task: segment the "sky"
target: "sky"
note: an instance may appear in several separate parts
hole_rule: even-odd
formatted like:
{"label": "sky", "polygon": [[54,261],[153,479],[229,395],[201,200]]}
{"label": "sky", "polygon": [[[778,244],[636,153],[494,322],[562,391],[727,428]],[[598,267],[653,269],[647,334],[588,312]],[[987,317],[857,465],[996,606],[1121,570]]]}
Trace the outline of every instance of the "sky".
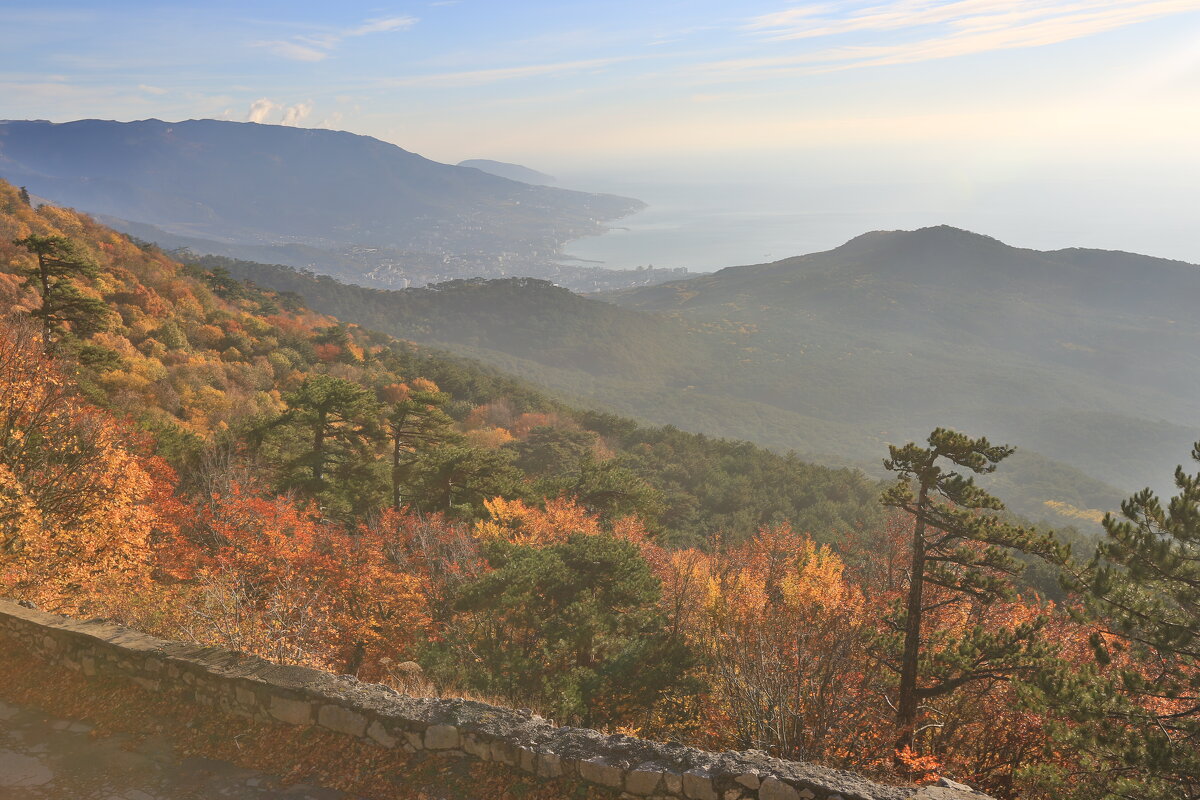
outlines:
{"label": "sky", "polygon": [[639,190],[667,205],[690,192],[701,203],[786,204],[797,213],[824,210],[885,226],[924,208],[944,221],[964,220],[1032,246],[1079,244],[1137,250],[1200,261],[1193,187],[1200,182],[1200,0],[888,0],[800,3],[777,0],[593,0],[436,0],[432,2],[225,2],[0,0],[0,118],[53,120],[213,118],[341,129],[377,137],[443,162],[482,157],[522,163],[586,188]]}

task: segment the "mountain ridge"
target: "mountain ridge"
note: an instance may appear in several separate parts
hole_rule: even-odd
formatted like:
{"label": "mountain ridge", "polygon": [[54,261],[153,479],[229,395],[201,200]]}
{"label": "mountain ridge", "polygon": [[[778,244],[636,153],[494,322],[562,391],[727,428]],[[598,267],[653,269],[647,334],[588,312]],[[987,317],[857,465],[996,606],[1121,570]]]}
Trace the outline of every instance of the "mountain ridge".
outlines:
{"label": "mountain ridge", "polygon": [[[163,234],[153,239],[171,247],[171,237],[185,237],[194,248],[243,247],[256,259],[264,256],[253,248],[272,248],[295,266],[317,266],[326,252],[345,280],[369,278],[376,283],[404,286],[479,274],[497,277],[516,273],[552,277],[587,272],[586,267],[565,267],[558,261],[565,242],[604,232],[604,223],[641,209],[645,204],[630,198],[525,184],[470,168],[443,164],[378,139],[347,132],[196,118],[179,122],[84,120],[60,123],[0,120],[0,174],[55,202],[115,221],[149,225]],[[287,250],[298,246],[316,249],[314,256]]]}

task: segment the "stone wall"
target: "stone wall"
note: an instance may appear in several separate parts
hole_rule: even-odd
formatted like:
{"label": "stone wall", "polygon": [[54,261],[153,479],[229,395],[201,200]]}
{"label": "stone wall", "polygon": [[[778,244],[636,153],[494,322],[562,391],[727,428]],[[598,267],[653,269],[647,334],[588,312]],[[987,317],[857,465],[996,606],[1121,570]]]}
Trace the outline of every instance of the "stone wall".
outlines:
{"label": "stone wall", "polygon": [[163,640],[101,621],[80,621],[25,608],[0,599],[0,647],[18,646],[49,665],[66,667],[86,675],[124,678],[153,693],[168,688],[184,691],[196,704],[279,724],[316,726],[409,754],[419,751],[499,762],[541,777],[576,780],[609,788],[624,798],[675,798],[697,800],[988,800],[985,796],[945,780],[940,787],[893,787],[873,783],[855,774],[772,758],[758,751],[716,753],[589,730],[556,726],[534,714],[471,701],[406,697],[386,687],[305,668],[275,665],[262,659],[219,649]]}

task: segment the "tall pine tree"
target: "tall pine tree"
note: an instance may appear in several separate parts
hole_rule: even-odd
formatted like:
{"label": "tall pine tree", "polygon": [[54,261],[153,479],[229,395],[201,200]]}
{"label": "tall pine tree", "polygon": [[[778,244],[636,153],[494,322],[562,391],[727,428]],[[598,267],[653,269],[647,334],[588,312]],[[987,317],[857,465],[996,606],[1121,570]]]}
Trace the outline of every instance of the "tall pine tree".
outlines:
{"label": "tall pine tree", "polygon": [[[1004,503],[975,484],[974,479],[945,468],[956,465],[978,475],[992,472],[1015,448],[991,445],[985,437],[977,439],[940,427],[929,435],[927,448],[912,442],[902,447],[892,446],[883,466],[897,474],[897,482],[882,495],[883,504],[901,509],[913,517],[909,579],[906,605],[893,622],[899,636],[892,639],[887,664],[900,675],[897,707],[898,751],[915,747],[920,728],[922,703],[979,680],[1005,680],[1030,669],[1045,653],[1037,637],[1042,623],[1035,622],[1006,630],[986,629],[979,624],[932,652],[926,646],[925,619],[929,612],[950,603],[971,601],[984,606],[1014,594],[1011,579],[1024,569],[1014,553],[1058,554],[1059,547],[1051,536],[1004,522],[1000,515]],[[929,585],[943,590],[935,600],[926,595]]]}

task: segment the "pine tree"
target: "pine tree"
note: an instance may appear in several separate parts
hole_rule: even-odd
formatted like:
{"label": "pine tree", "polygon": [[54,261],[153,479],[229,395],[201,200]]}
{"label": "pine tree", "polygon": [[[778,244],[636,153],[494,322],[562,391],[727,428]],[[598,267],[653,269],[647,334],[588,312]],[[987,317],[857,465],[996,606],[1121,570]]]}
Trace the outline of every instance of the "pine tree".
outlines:
{"label": "pine tree", "polygon": [[[892,446],[883,466],[899,476],[895,484],[883,493],[882,504],[902,509],[914,518],[907,604],[894,623],[899,632],[899,659],[888,659],[900,679],[897,705],[898,751],[913,747],[919,730],[921,703],[979,680],[1006,680],[1029,669],[1045,652],[1038,640],[1041,621],[1006,630],[988,630],[978,625],[931,653],[926,647],[922,625],[928,613],[947,604],[969,601],[985,606],[1013,594],[1011,579],[1024,569],[1014,552],[1054,555],[1061,549],[1051,536],[1007,523],[999,515],[1004,503],[975,484],[973,478],[943,468],[944,461],[982,475],[994,471],[997,464],[1015,451],[1013,447],[991,445],[986,438],[973,439],[952,430],[937,428],[928,437],[928,448],[911,443],[901,447]],[[926,597],[926,586],[941,588],[936,599]]]}
{"label": "pine tree", "polygon": [[54,334],[63,332],[65,325],[70,324],[73,333],[79,337],[104,328],[108,312],[105,302],[81,293],[76,283],[79,279],[96,277],[99,273],[98,267],[73,241],[61,236],[30,235],[13,243],[25,248],[36,256],[36,263],[31,266],[17,266],[16,273],[25,277],[25,287],[31,286],[40,294],[42,302],[40,307],[30,312],[31,316],[42,321],[44,349],[50,350]]}
{"label": "pine tree", "polygon": [[306,378],[302,384],[283,398],[289,409],[271,425],[300,434],[301,438],[289,449],[293,454],[287,465],[290,474],[285,477],[282,488],[298,489],[308,496],[316,498],[336,514],[344,514],[355,508],[363,509],[372,502],[376,481],[372,472],[376,461],[373,446],[380,406],[369,390],[345,379],[317,373]]}
{"label": "pine tree", "polygon": [[402,489],[408,478],[408,473],[420,453],[450,438],[452,421],[442,408],[449,400],[449,395],[439,391],[431,384],[426,388],[417,387],[409,390],[406,397],[393,405],[387,419],[387,425],[392,452],[391,459],[392,508],[397,511],[402,509]]}
{"label": "pine tree", "polygon": [[[1096,628],[1091,640],[1095,664],[1089,668],[1070,663],[1038,680],[1037,704],[1057,709],[1072,722],[1057,729],[1059,741],[1069,750],[1083,754],[1083,768],[1070,782],[1074,798],[1200,799],[1200,473],[1188,475],[1181,465],[1174,474],[1178,493],[1164,505],[1149,488],[1123,502],[1120,516],[1108,514],[1102,523],[1106,534],[1093,559],[1082,568],[1068,569],[1067,586],[1081,592],[1088,602],[1089,620]],[[1191,455],[1200,463],[1199,442]]]}

